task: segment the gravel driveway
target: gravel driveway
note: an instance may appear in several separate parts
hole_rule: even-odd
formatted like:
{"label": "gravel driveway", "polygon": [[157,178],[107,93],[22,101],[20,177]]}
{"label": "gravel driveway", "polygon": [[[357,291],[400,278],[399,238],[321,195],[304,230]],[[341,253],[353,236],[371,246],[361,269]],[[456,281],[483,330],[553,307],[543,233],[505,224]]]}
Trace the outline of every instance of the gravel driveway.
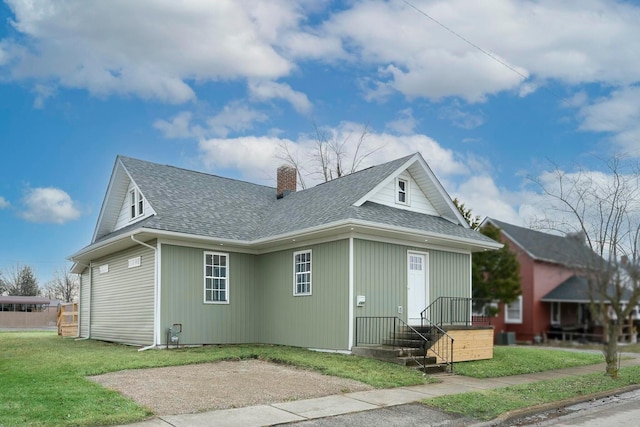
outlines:
{"label": "gravel driveway", "polygon": [[234,408],[318,397],[356,391],[369,390],[374,387],[356,381],[324,375],[311,371],[252,359],[239,361],[227,361],[180,366],[119,371],[91,377],[89,379],[118,392],[149,408],[157,415],[171,415],[200,412],[209,410]]}

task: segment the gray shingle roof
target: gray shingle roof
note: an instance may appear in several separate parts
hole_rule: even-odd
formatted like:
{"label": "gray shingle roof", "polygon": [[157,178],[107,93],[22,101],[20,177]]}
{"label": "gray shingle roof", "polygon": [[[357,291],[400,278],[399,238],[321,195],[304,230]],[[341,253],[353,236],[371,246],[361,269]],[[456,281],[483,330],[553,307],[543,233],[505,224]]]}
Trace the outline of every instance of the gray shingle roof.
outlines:
{"label": "gray shingle roof", "polygon": [[[367,202],[358,207],[352,205],[372,190],[377,185],[396,171],[413,156],[408,156],[344,176],[311,188],[291,193],[281,199],[277,199],[275,188],[120,156],[118,157],[157,214],[131,226],[143,226],[148,229],[162,230],[231,240],[250,241],[291,233],[343,220],[360,220],[425,232],[430,232],[487,243],[496,243],[479,233],[441,218]],[[117,231],[102,238],[111,238]]]}
{"label": "gray shingle roof", "polygon": [[[543,297],[542,296],[541,301],[550,302],[572,302],[577,303],[590,301],[588,280],[585,277],[573,275],[559,285]],[[631,293],[628,289],[624,289],[621,301],[628,301]],[[610,286],[608,292],[609,295],[613,295],[615,292],[614,286]]]}
{"label": "gray shingle roof", "polygon": [[558,264],[569,267],[585,267],[589,265],[594,265],[601,260],[586,244],[575,237],[561,236],[517,226],[510,224],[491,218],[487,219],[500,229],[517,244],[529,253],[535,260],[548,262]]}

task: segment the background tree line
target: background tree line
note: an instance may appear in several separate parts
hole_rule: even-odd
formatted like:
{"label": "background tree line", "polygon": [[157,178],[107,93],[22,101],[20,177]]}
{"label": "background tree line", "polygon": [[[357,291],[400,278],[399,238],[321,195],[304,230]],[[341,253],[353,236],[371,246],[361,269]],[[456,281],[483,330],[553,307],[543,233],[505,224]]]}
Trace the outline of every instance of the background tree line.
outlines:
{"label": "background tree line", "polygon": [[17,296],[42,296],[52,299],[56,299],[65,302],[72,302],[77,301],[79,285],[79,280],[77,275],[71,273],[65,268],[61,268],[55,271],[51,280],[47,282],[41,288],[35,274],[33,268],[27,265],[17,264],[4,270],[0,270],[0,295]]}

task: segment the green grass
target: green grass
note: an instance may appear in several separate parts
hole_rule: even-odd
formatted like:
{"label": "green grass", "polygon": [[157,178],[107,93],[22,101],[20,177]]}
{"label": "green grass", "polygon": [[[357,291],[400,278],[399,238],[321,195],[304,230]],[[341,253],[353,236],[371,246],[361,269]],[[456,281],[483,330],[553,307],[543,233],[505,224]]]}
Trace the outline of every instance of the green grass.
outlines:
{"label": "green grass", "polygon": [[602,373],[597,373],[580,376],[541,381],[534,383],[506,387],[498,389],[444,396],[425,400],[422,402],[428,406],[481,420],[491,420],[504,413],[510,411],[595,393],[614,390],[624,386],[640,383],[640,367],[621,368],[618,379],[614,380]]}
{"label": "green grass", "polygon": [[539,372],[570,367],[590,365],[604,362],[603,355],[570,351],[547,350],[539,348],[507,346],[495,346],[493,359],[458,363],[454,367],[456,374],[479,378],[491,378]]}
{"label": "green grass", "polygon": [[132,401],[85,378],[87,376],[128,369],[136,369],[253,358],[305,368],[326,374],[357,380],[378,388],[385,388],[421,384],[426,381],[423,375],[417,371],[396,365],[358,357],[332,353],[320,353],[297,348],[278,346],[212,346],[164,351],[149,350],[139,353],[136,348],[94,341],[78,341],[60,338],[53,332],[0,332],[0,426],[29,425],[35,426],[56,425],[97,425],[120,424],[141,420],[151,415],[149,410],[136,404]]}

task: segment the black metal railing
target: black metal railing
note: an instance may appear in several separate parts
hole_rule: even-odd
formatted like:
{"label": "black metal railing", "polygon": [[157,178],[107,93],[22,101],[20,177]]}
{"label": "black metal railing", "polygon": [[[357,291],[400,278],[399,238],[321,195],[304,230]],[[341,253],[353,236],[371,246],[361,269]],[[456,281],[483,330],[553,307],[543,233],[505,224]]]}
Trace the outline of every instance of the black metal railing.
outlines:
{"label": "black metal railing", "polygon": [[454,367],[454,338],[449,335],[445,330],[425,317],[421,316],[421,327],[420,329],[425,331],[427,335],[427,339],[432,343],[429,349],[430,353],[434,355],[437,363],[444,364],[448,367],[449,372],[453,373]]}
{"label": "black metal railing", "polygon": [[[426,334],[418,330],[398,317],[384,316],[376,317],[356,317],[355,338],[355,345],[389,346],[393,348],[410,349],[404,353],[405,355],[412,358],[421,368],[424,371],[427,365],[427,353],[431,346],[430,340]],[[414,350],[419,350],[418,354],[414,353]]]}
{"label": "black metal railing", "polygon": [[426,319],[431,323],[441,327],[444,325],[458,326],[489,325],[495,306],[494,302],[484,299],[479,299],[459,297],[439,297],[430,305],[421,312],[421,318]]}

